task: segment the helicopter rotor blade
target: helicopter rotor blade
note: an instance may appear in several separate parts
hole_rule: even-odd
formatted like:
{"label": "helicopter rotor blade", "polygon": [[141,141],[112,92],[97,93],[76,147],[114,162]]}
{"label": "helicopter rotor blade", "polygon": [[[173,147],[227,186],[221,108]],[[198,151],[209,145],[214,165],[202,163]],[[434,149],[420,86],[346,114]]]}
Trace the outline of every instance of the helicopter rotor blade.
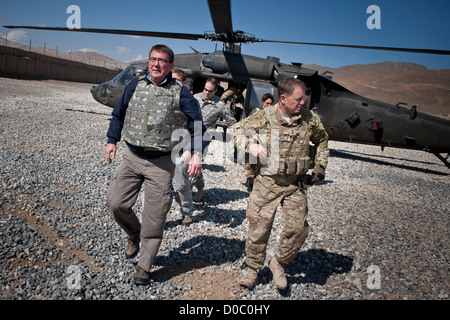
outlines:
{"label": "helicopter rotor blade", "polygon": [[258,39],[254,39],[254,42],[258,42],[281,43],[291,44],[308,45],[323,46],[340,47],[348,48],[369,49],[373,50],[394,51],[403,52],[420,53],[431,54],[450,55],[450,50],[419,49],[409,48],[386,47],[372,46],[350,45],[337,44],[315,43],[302,42],[286,41],[270,40]]}
{"label": "helicopter rotor blade", "polygon": [[58,27],[50,27],[28,26],[2,26],[10,29],[33,29],[38,30],[61,31],[84,32],[91,33],[114,34],[136,36],[155,37],[168,38],[188,40],[194,40],[205,39],[205,35],[203,34],[172,33],[166,32],[143,31],[135,30],[128,30],[106,29],[87,28],[77,29],[73,29]]}
{"label": "helicopter rotor blade", "polygon": [[233,32],[230,0],[208,0],[209,7],[211,16],[216,34],[225,34],[231,36]]}

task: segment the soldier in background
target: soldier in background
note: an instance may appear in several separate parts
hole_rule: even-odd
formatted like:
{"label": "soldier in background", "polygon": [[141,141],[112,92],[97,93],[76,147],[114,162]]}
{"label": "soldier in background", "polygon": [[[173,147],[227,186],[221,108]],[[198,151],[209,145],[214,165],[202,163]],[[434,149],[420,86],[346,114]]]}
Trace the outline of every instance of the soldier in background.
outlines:
{"label": "soldier in background", "polygon": [[[237,122],[230,110],[216,94],[219,87],[219,83],[217,79],[210,76],[206,81],[203,92],[195,94],[194,97],[198,102],[201,110],[204,124],[207,129],[205,139],[209,141],[213,139],[217,134],[215,129],[217,121],[221,118],[227,123],[228,127],[232,126]],[[193,196],[193,201],[200,202],[204,194],[204,183],[203,174],[201,174],[192,181],[192,183],[197,189],[197,193]]]}
{"label": "soldier in background", "polygon": [[229,107],[237,121],[241,121],[244,105],[245,99],[243,93],[244,87],[240,84],[231,84],[225,92],[221,96],[221,100]]}
{"label": "soldier in background", "polygon": [[[175,193],[175,200],[180,207],[180,212],[182,216],[182,225],[189,225],[192,221],[193,202],[192,191],[192,183],[196,181],[196,177],[191,177],[188,172],[189,168],[189,159],[190,155],[189,148],[183,148],[187,151],[184,151],[180,158],[180,163],[176,164],[173,183]],[[186,83],[186,74],[182,70],[178,69],[173,69],[172,71],[173,77],[178,79],[184,86]],[[201,111],[199,108],[197,100],[195,100],[198,110],[201,115]]]}
{"label": "soldier in background", "polygon": [[180,69],[175,69],[175,67],[172,71],[172,76],[177,79],[184,85],[186,85],[187,76],[186,76],[185,72]]}
{"label": "soldier in background", "polygon": [[[284,268],[298,253],[308,235],[309,227],[306,219],[308,210],[306,184],[312,185],[324,179],[329,155],[328,144],[328,136],[318,116],[306,108],[306,87],[300,79],[289,78],[281,81],[278,87],[279,103],[259,111],[240,122],[234,127],[233,142],[236,148],[256,158],[259,162],[251,165],[257,167],[259,172],[255,179],[253,190],[250,195],[246,213],[248,220],[248,233],[245,247],[247,268],[239,281],[241,286],[252,289],[257,281],[258,271],[264,267],[267,246],[277,207],[281,204],[284,216],[283,231],[273,258],[270,260],[269,267],[273,274],[273,281],[279,290],[286,289],[287,283]],[[309,141],[317,147],[315,159],[310,158]],[[315,165],[311,175],[307,175],[312,160]]]}
{"label": "soldier in background", "polygon": [[258,111],[263,109],[268,106],[272,105],[274,102],[274,98],[272,94],[270,93],[266,93],[262,96],[261,103],[262,101],[262,105],[257,107],[250,112],[250,115]]}

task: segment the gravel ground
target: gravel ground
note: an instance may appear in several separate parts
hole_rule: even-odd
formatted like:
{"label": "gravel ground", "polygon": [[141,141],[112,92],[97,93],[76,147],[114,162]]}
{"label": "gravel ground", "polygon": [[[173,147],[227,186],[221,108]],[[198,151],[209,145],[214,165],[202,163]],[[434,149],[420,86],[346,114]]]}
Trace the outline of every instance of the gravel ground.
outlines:
{"label": "gravel ground", "polygon": [[[449,299],[449,170],[434,156],[424,152],[387,148],[382,152],[379,147],[330,142],[331,155],[325,181],[309,189],[309,220],[311,232],[302,250],[286,270],[290,288],[281,293],[273,286],[271,271],[266,267],[261,271],[259,284],[251,291],[238,287],[237,278],[242,272],[247,221],[245,215],[248,194],[242,184],[245,179],[243,167],[223,160],[223,144],[214,141],[205,160],[204,171],[207,188],[203,204],[195,204],[194,223],[184,227],[175,201],[169,213],[163,241],[152,271],[153,284],[148,287],[135,286],[132,280],[138,257],[128,260],[124,258],[125,235],[110,216],[105,200],[110,179],[121,160],[122,142],[116,159],[111,166],[104,160],[105,136],[112,110],[94,101],[87,86],[54,82],[29,81],[0,78],[0,300],[30,299],[71,299],[108,300],[117,299],[174,300],[181,299],[204,300],[216,299],[223,300],[322,300]],[[279,233],[281,217],[278,213],[268,250],[270,258]],[[135,210],[140,211],[142,200],[140,195]]]}

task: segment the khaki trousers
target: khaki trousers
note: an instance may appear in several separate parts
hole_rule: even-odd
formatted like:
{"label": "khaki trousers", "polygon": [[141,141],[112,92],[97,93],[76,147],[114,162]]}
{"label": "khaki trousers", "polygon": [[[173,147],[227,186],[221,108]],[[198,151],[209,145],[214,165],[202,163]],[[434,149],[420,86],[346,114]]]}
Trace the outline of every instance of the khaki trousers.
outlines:
{"label": "khaki trousers", "polygon": [[204,183],[203,174],[201,173],[195,178],[190,177],[188,172],[189,164],[183,164],[176,164],[175,170],[173,184],[175,191],[179,194],[181,204],[180,209],[182,216],[192,216],[193,206],[192,186],[194,186],[199,190],[204,188]]}
{"label": "khaki trousers", "polygon": [[[138,265],[148,272],[154,261],[160,246],[162,240],[167,214],[172,204],[172,180],[175,166],[171,160],[171,156],[166,156],[155,159],[144,159],[137,156],[126,147],[123,153],[123,161],[119,166],[112,179],[108,190],[107,199],[107,203],[115,220],[127,234],[130,238],[135,239],[140,236],[141,240],[141,252]],[[144,188],[144,195],[145,199],[142,214],[142,224],[132,208],[136,202],[140,190],[143,184]]]}
{"label": "khaki trousers", "polygon": [[286,265],[296,256],[303,244],[309,232],[309,226],[306,220],[308,209],[306,191],[299,189],[298,185],[293,185],[281,186],[273,181],[270,177],[258,175],[255,180],[252,193],[249,198],[249,203],[246,211],[248,222],[248,234],[245,247],[246,255],[246,264],[253,269],[259,270],[263,268],[266,256],[266,250],[277,208],[281,204],[283,215],[283,230],[276,250],[275,255],[280,263]]}

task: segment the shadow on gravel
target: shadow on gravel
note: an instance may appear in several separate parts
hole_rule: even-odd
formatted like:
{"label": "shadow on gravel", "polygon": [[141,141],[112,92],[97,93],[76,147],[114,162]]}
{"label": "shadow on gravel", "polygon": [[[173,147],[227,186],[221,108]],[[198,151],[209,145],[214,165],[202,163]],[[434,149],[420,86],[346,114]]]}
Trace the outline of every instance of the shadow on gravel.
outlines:
{"label": "shadow on gravel", "polygon": [[168,257],[157,256],[154,263],[155,266],[162,266],[162,268],[152,273],[152,280],[159,282],[163,282],[192,270],[207,267],[213,265],[220,265],[227,262],[232,262],[238,260],[243,254],[245,245],[244,241],[233,239],[229,239],[211,236],[198,236],[184,242],[177,248],[173,249],[170,253]]}
{"label": "shadow on gravel", "polygon": [[221,204],[225,204],[231,201],[235,201],[250,197],[249,196],[249,192],[238,190],[233,190],[218,188],[206,188],[205,193],[203,197],[202,202],[213,206]]}
{"label": "shadow on gravel", "polygon": [[67,109],[63,109],[66,111],[79,112],[93,114],[98,115],[102,115],[109,116],[112,114],[108,113],[100,113],[92,111],[77,110],[73,109],[65,108]]}
{"label": "shadow on gravel", "polygon": [[202,170],[207,170],[213,172],[226,172],[225,168],[222,166],[218,165],[206,164],[202,164]]}
{"label": "shadow on gravel", "polygon": [[448,174],[441,172],[407,165],[392,163],[387,161],[374,159],[373,157],[376,157],[386,159],[393,159],[410,162],[424,164],[436,165],[436,163],[423,161],[400,158],[386,156],[382,156],[362,153],[354,152],[347,152],[340,150],[330,150],[330,156],[339,158],[348,159],[367,162],[379,165],[390,166],[398,168],[403,169],[421,172],[429,174],[442,175],[447,176]]}
{"label": "shadow on gravel", "polygon": [[[205,207],[202,213],[193,216],[193,220],[192,224],[194,224],[202,221],[206,221],[222,225],[222,227],[227,228],[234,228],[242,224],[246,217],[246,210],[225,210],[214,208],[207,208]],[[167,221],[165,225],[165,229],[166,231],[176,227],[182,224],[181,213],[178,220],[174,221]]]}
{"label": "shadow on gravel", "polygon": [[[209,208],[205,206],[200,214],[195,215],[193,218],[193,224],[203,221],[206,221],[221,225],[225,228],[234,228],[242,224],[246,217],[246,210],[230,210],[213,208]],[[165,229],[166,231],[177,226],[182,224],[182,219],[180,213],[180,218],[175,221],[167,221],[165,225]]]}
{"label": "shadow on gravel", "polygon": [[[215,188],[204,189],[206,190],[201,203],[194,203],[194,211],[202,211],[201,213],[193,217],[193,223],[196,223],[200,221],[207,221],[223,225],[225,227],[235,228],[243,222],[246,216],[246,210],[235,210],[223,208],[216,208],[217,205],[225,204],[231,201],[237,201],[248,197],[249,193],[244,191]],[[168,230],[181,224],[181,214],[180,219],[173,221],[166,221],[165,230]]]}
{"label": "shadow on gravel", "polygon": [[220,210],[220,212],[216,214],[211,214],[206,208],[203,213],[195,217],[193,221],[200,220],[210,221],[217,224],[221,224],[224,227],[233,228],[237,227],[242,224],[246,217],[246,210]]}
{"label": "shadow on gravel", "polygon": [[[301,251],[286,268],[286,274],[288,281],[288,285],[291,285],[295,283],[299,284],[312,283],[320,285],[325,285],[329,277],[333,274],[341,274],[350,272],[353,264],[353,258],[339,254],[328,252],[323,249],[311,249],[307,251]],[[265,267],[260,273],[262,283],[268,283],[272,281],[272,274],[269,268]],[[289,286],[284,292],[279,292],[287,296],[290,296]]]}

